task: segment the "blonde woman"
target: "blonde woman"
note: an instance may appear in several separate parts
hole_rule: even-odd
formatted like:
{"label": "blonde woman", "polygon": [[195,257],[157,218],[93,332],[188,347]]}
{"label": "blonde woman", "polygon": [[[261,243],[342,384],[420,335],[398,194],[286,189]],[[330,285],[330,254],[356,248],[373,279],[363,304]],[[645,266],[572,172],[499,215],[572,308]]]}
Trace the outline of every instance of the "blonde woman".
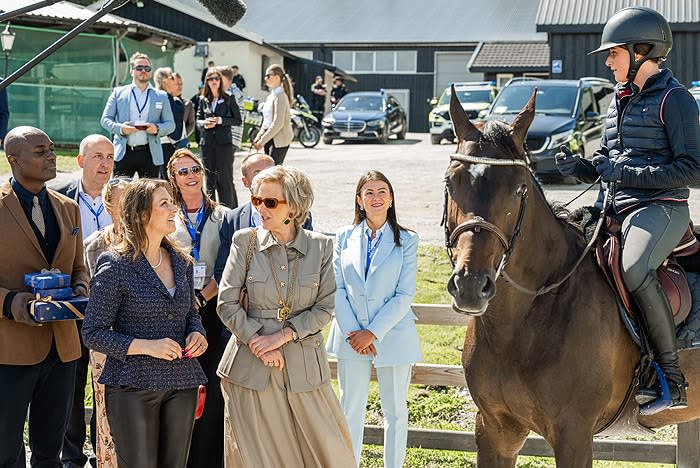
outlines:
{"label": "blonde woman", "polygon": [[[109,225],[103,229],[95,232],[83,241],[86,264],[91,278],[96,272],[96,265],[98,257],[115,243],[119,236],[120,231],[119,212],[119,206],[122,193],[131,180],[127,178],[114,178],[107,183],[102,192],[102,199],[106,210],[113,220],[113,224]],[[90,354],[90,363],[92,372],[93,392],[93,402],[95,414],[96,438],[95,454],[98,468],[117,468],[117,460],[113,441],[111,436],[104,398],[105,394],[105,386],[98,382],[102,373],[106,359],[106,355],[91,349]]]}
{"label": "blonde woman", "polygon": [[280,65],[272,64],[267,70],[265,76],[265,82],[269,89],[270,93],[263,108],[263,121],[261,130],[252,144],[257,150],[264,148],[265,153],[271,156],[277,165],[283,164],[287,152],[293,136],[290,110],[294,97],[293,87],[289,76]]}
{"label": "blonde woman", "polygon": [[[222,275],[218,312],[224,323],[233,333],[218,369],[225,401],[225,468],[242,467],[271,468],[285,467],[352,468],[355,462],[346,421],[330,383],[330,371],[323,342],[322,328],[331,321],[334,307],[335,283],[333,271],[333,244],[330,238],[301,228],[313,201],[313,192],[308,178],[298,169],[275,166],[258,173],[253,180],[251,201],[261,215],[261,227],[238,230],[234,235],[231,251]],[[249,301],[247,310],[240,305],[239,296],[242,286],[247,286]]]}

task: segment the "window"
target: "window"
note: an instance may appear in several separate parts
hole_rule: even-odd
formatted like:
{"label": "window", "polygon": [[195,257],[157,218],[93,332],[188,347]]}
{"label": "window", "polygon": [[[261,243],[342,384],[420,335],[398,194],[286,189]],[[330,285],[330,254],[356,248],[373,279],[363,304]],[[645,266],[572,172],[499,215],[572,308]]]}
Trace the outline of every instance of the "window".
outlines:
{"label": "window", "polygon": [[357,73],[415,73],[417,70],[417,51],[333,51],[333,65],[334,65],[348,72]]}

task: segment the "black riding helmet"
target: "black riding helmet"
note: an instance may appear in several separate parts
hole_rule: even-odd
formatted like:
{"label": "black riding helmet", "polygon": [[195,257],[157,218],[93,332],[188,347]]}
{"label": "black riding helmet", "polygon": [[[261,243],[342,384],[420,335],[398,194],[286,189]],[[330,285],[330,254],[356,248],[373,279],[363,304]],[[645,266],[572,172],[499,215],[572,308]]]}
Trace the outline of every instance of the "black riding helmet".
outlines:
{"label": "black riding helmet", "polygon": [[[665,59],[673,45],[671,29],[666,19],[658,12],[650,8],[634,6],[622,9],[613,15],[606,24],[602,33],[600,47],[588,53],[590,54],[607,51],[613,47],[624,46],[630,54],[630,67],[627,75],[628,81],[633,81],[641,64],[647,60],[658,58]],[[652,46],[648,53],[638,61],[635,60],[634,46],[641,43],[646,43]]]}

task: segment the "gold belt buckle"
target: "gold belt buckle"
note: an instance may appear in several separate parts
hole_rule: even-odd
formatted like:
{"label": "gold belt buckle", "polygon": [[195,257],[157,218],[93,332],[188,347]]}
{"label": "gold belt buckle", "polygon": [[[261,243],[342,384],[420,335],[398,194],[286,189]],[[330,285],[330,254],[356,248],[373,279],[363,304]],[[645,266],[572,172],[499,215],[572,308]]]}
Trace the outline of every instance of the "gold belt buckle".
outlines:
{"label": "gold belt buckle", "polygon": [[285,321],[289,316],[290,312],[290,308],[287,305],[280,307],[277,310],[277,319],[280,323],[281,322]]}

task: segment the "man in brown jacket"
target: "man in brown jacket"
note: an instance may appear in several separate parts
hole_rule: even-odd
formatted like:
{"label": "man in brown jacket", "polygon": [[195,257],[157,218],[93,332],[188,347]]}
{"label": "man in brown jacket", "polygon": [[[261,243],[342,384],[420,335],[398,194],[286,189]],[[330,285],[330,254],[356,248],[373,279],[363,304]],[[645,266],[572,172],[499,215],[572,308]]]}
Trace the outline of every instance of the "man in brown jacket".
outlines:
{"label": "man in brown jacket", "polygon": [[59,457],[73,391],[75,375],[75,361],[80,355],[80,344],[74,320],[41,324],[34,322],[28,310],[28,303],[32,298],[29,287],[24,286],[24,274],[57,268],[71,276],[71,284],[75,294],[87,296],[88,277],[84,263],[79,208],[75,202],[45,187],[45,182],[56,177],[56,158],[52,142],[44,132],[36,128],[25,126],[11,130],[5,140],[5,149],[12,173],[9,183],[0,184],[0,226],[2,242],[0,252],[0,298],[3,308],[0,318],[0,386],[2,393],[0,400],[0,467],[24,468],[23,428],[27,411],[30,406],[29,431],[32,466],[61,468]]}

